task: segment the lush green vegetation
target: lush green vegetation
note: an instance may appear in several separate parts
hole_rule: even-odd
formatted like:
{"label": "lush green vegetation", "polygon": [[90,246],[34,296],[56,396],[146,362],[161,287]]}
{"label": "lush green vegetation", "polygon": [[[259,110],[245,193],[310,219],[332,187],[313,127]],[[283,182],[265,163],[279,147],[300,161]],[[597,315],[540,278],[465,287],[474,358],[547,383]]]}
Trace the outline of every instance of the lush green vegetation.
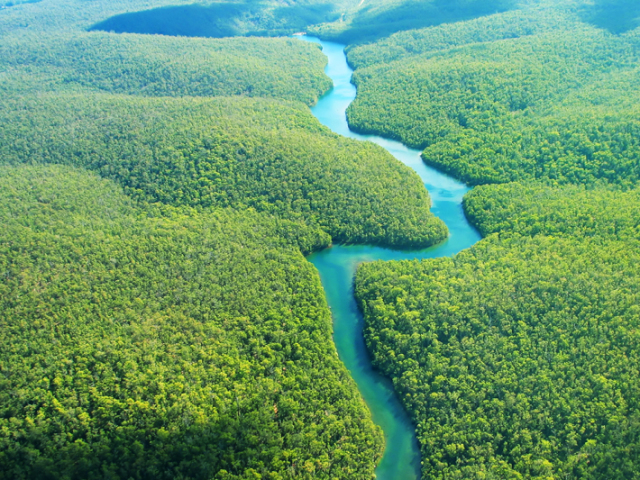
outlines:
{"label": "lush green vegetation", "polygon": [[[239,97],[261,97],[301,101],[311,106],[332,84],[322,72],[326,59],[317,46],[291,39],[242,38],[213,40],[141,35],[115,35],[98,32],[57,34],[39,38],[10,36],[0,45],[1,91],[9,100],[0,107],[1,163],[60,163],[86,167],[118,182],[136,199],[175,205],[252,208],[322,226],[336,241],[378,243],[400,246],[429,245],[446,237],[446,227],[428,212],[429,199],[418,179],[379,148],[339,139],[323,130],[304,106],[278,101],[252,102]],[[218,100],[145,98],[150,97],[237,96]],[[135,96],[96,95],[97,91]]]}
{"label": "lush green vegetation", "polygon": [[565,2],[560,5],[545,4],[456,24],[400,33],[370,45],[350,47],[349,60],[355,66],[359,97],[349,110],[349,120],[358,130],[392,136],[424,150],[423,160],[478,186],[464,198],[466,216],[486,238],[471,249],[451,259],[365,264],[357,270],[356,295],[365,316],[365,336],[376,366],[393,379],[397,391],[414,420],[422,450],[424,479],[621,479],[637,478],[640,471],[640,336],[640,274],[638,252],[640,233],[640,181],[638,35],[632,2],[607,3]]}
{"label": "lush green vegetation", "polygon": [[640,190],[621,191],[601,186],[587,189],[583,186],[568,185],[560,187],[535,184],[508,183],[497,185],[487,185],[476,187],[464,199],[465,214],[484,236],[498,232],[514,232],[522,235],[533,236],[537,234],[581,238],[598,237],[602,238],[629,239],[640,239]]}
{"label": "lush green vegetation", "polygon": [[166,207],[140,209],[114,184],[80,169],[56,165],[0,167],[0,329],[0,479],[176,478],[197,479],[371,478],[374,461],[382,443],[350,378],[338,360],[331,338],[330,316],[317,274],[299,252],[328,245],[327,234],[300,224],[246,211],[220,210],[204,212]]}
{"label": "lush green vegetation", "polygon": [[[423,156],[425,161],[473,184],[542,178],[568,183],[591,183],[599,179],[626,185],[638,182],[637,109],[626,98],[638,99],[637,73],[639,36],[635,31],[619,37],[579,22],[579,16],[564,9],[553,11],[526,9],[452,26],[443,26],[414,33],[399,34],[372,46],[357,47],[350,50],[349,59],[359,67],[354,78],[360,94],[348,111],[350,123],[360,131],[377,133],[398,138],[411,145],[425,149]],[[528,26],[540,15],[542,20],[536,28]],[[467,26],[469,34],[460,34]]]}
{"label": "lush green vegetation", "polygon": [[446,238],[446,226],[429,212],[429,197],[418,177],[378,147],[338,137],[319,125],[303,105],[240,98],[196,99],[154,99],[97,95],[64,96],[58,95],[25,101],[6,102],[0,112],[0,157],[3,163],[64,163],[88,168],[119,182],[132,197],[149,202],[205,207],[252,208],[288,218],[302,218],[310,224],[322,226],[336,241],[374,243],[402,246],[430,245]]}
{"label": "lush green vegetation", "polygon": [[452,23],[435,28],[416,29],[398,33],[369,44],[359,45],[351,45],[346,48],[349,62],[353,67],[358,69],[378,64],[386,64],[401,59],[430,53],[434,54],[454,47],[512,39],[551,32],[561,28],[566,28],[569,23],[577,26],[579,21],[562,9],[534,8],[525,10],[517,10],[501,14],[482,17],[472,21]]}
{"label": "lush green vegetation", "polygon": [[[340,241],[412,246],[433,244],[447,236],[444,224],[429,213],[429,199],[419,179],[380,148],[337,137],[319,124],[307,109],[331,84],[322,72],[326,61],[317,46],[289,39],[204,39],[82,31],[109,16],[190,1],[139,0],[115,1],[51,0],[2,9],[0,16],[0,260],[0,479],[206,479],[371,478],[384,443],[331,341],[330,315],[317,273],[302,255]],[[256,25],[264,27],[330,12],[315,2],[299,2],[282,11],[283,3],[270,2]]]}
{"label": "lush green vegetation", "polygon": [[281,98],[301,101],[310,105],[323,93],[331,87],[331,82],[322,72],[327,59],[316,46],[290,39],[222,39],[216,40],[130,35],[111,35],[97,32],[92,34],[75,34],[42,38],[36,44],[32,38],[11,38],[0,45],[0,63],[6,70],[6,75],[10,80],[14,72],[35,76],[33,88],[39,91],[49,89],[62,90],[77,87],[110,92],[149,96],[205,96],[238,95]]}
{"label": "lush green vegetation", "polygon": [[581,241],[537,236],[533,238],[492,236],[453,259],[365,264],[357,271],[356,290],[366,320],[366,339],[377,366],[393,379],[396,388],[415,421],[423,455],[423,479],[466,479],[470,478],[531,479],[617,479],[636,478],[640,467],[640,371],[639,316],[640,293],[639,244],[610,241]]}
{"label": "lush green vegetation", "polygon": [[[423,454],[423,478],[630,479],[640,472],[639,300],[640,148],[637,5],[630,1],[393,1],[330,3],[314,1],[193,4],[191,0],[49,0],[3,8],[0,14],[0,318],[0,478],[370,479],[383,442],[330,340],[330,316],[317,275],[301,255],[338,241],[424,247],[445,238],[447,229],[429,213],[429,199],[418,179],[377,147],[338,138],[319,125],[306,110],[331,85],[322,72],[325,60],[316,46],[287,39],[213,39],[87,32],[93,26],[107,30],[207,36],[291,33],[314,23],[341,18],[311,29],[322,36],[350,43],[380,40],[348,49],[360,95],[347,114],[354,128],[396,138],[424,150],[425,161],[479,186],[465,200],[465,213],[488,239],[453,259],[365,265],[358,270],[356,292],[366,319],[366,339],[377,367],[390,376],[415,422]],[[430,26],[381,38],[399,30]]]}

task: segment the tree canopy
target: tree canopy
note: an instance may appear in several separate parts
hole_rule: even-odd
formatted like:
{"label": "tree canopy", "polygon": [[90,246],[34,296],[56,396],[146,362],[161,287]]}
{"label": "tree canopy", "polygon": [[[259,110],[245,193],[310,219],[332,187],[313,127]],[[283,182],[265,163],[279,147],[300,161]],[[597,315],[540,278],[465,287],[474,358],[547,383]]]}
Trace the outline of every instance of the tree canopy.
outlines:
{"label": "tree canopy", "polygon": [[245,210],[217,209],[206,213],[163,206],[141,209],[114,183],[77,168],[59,165],[0,167],[0,329],[0,479],[174,478],[199,479],[370,478],[383,443],[350,377],[338,359],[331,337],[330,316],[316,270],[299,253],[328,245],[330,237],[318,229]]}
{"label": "tree canopy", "polygon": [[640,467],[640,391],[638,383],[640,352],[638,341],[640,278],[637,242],[562,239],[538,235],[533,238],[492,235],[453,259],[363,264],[356,275],[356,294],[365,315],[365,336],[376,366],[392,378],[396,389],[413,418],[422,449],[423,479],[520,478],[618,479],[635,478]]}
{"label": "tree canopy", "polygon": [[298,218],[325,229],[336,241],[374,243],[399,246],[428,246],[447,237],[446,226],[429,212],[430,200],[419,178],[378,146],[337,137],[319,124],[303,105],[284,102],[236,98],[196,99],[159,99],[104,95],[82,95],[66,96],[56,95],[6,102],[0,110],[0,163],[59,163],[88,168],[120,183],[129,195],[146,202],[207,208],[216,207],[252,208],[287,218]]}
{"label": "tree canopy", "polygon": [[340,138],[321,126],[307,109],[332,85],[323,72],[327,60],[316,45],[285,38],[205,39],[83,31],[106,16],[167,5],[164,0],[102,1],[53,0],[1,9],[0,23],[0,331],[0,479],[239,479],[340,478],[371,480],[384,440],[335,350],[328,308],[317,272],[302,256],[337,241],[425,247],[446,238],[446,226],[429,212],[430,199],[418,177],[377,146]]}
{"label": "tree canopy", "polygon": [[553,180],[564,183],[592,183],[599,179],[628,186],[638,182],[637,101],[640,91],[637,79],[639,37],[636,30],[617,36],[582,23],[577,15],[560,6],[555,9],[525,9],[463,23],[398,34],[374,44],[350,49],[349,60],[357,66],[354,81],[358,87],[358,97],[348,109],[349,123],[359,131],[394,137],[414,147],[424,148],[423,157],[426,162],[472,184],[493,183],[535,178]]}

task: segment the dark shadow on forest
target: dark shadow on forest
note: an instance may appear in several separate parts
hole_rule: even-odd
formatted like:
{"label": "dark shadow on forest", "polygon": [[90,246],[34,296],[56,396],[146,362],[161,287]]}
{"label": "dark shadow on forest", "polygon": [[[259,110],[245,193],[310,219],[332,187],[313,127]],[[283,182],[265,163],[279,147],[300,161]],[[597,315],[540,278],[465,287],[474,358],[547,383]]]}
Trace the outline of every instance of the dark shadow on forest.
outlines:
{"label": "dark shadow on forest", "polygon": [[38,3],[42,1],[43,0],[8,0],[10,1],[2,2],[0,0],[0,9],[7,8],[14,6],[23,5],[21,4]]}
{"label": "dark shadow on forest", "polygon": [[599,28],[605,29],[615,34],[620,34],[634,29],[640,26],[640,0],[596,0],[595,4],[588,7],[581,12],[581,16],[582,20]]}
{"label": "dark shadow on forest", "polygon": [[303,5],[277,8],[258,2],[247,2],[245,3],[219,3],[208,5],[199,5],[171,6],[113,16],[88,29],[123,33],[157,34],[178,36],[219,38],[246,35],[262,35],[269,36],[286,34],[301,30],[314,23],[329,22],[337,19],[338,14],[334,13],[334,6],[330,4]]}
{"label": "dark shadow on forest", "polygon": [[415,0],[403,3],[392,9],[381,12],[372,7],[362,9],[351,22],[350,28],[341,35],[341,40],[348,43],[373,41],[400,31],[433,26],[467,20],[515,9],[515,0],[436,0],[428,2],[421,0]]}

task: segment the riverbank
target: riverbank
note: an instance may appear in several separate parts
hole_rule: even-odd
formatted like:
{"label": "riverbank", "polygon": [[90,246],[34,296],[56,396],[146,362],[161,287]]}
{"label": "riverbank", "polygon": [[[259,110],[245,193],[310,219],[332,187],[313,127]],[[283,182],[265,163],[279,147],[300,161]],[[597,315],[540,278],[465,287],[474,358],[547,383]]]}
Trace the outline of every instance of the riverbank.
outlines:
{"label": "riverbank", "polygon": [[462,198],[470,190],[467,186],[423,163],[419,150],[411,149],[396,141],[372,135],[357,134],[349,129],[345,111],[356,95],[356,88],[351,82],[352,70],[347,63],[343,45],[319,40],[311,37],[299,37],[303,40],[320,44],[329,60],[325,72],[333,81],[334,87],[318,101],[311,111],[321,123],[340,135],[363,141],[370,141],[383,147],[397,159],[414,170],[422,180],[431,196],[433,213],[445,222],[450,232],[448,239],[436,246],[420,250],[406,251],[363,245],[337,245],[311,255],[307,258],[318,269],[333,316],[334,339],[340,358],[350,372],[371,412],[374,422],[382,428],[386,442],[385,453],[376,471],[377,480],[411,480],[420,478],[420,453],[412,423],[394,392],[391,382],[373,370],[363,336],[363,320],[354,296],[353,281],[357,267],[361,262],[419,259],[452,256],[480,240],[480,235],[468,222],[462,209]]}

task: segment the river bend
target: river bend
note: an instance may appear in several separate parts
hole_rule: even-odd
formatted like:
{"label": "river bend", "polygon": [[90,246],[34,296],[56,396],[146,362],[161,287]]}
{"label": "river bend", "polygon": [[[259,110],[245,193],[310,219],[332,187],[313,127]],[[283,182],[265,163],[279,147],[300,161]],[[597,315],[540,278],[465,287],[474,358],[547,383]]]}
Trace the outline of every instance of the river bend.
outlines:
{"label": "river bend", "polygon": [[420,454],[413,425],[394,392],[390,381],[373,370],[363,337],[363,319],[355,300],[353,282],[357,265],[363,262],[382,260],[426,259],[453,255],[477,242],[481,236],[467,221],[462,209],[462,198],[469,188],[456,180],[425,165],[420,156],[420,151],[408,148],[399,142],[372,135],[363,135],[352,132],[348,127],[345,110],[356,97],[356,88],[351,82],[352,70],[347,63],[343,45],[304,36],[300,39],[320,44],[329,61],[325,72],[332,80],[334,85],[311,110],[318,120],[333,131],[346,137],[373,142],[383,147],[404,164],[412,168],[422,179],[431,196],[433,213],[446,223],[450,236],[445,242],[425,250],[403,251],[371,246],[334,246],[307,257],[318,269],[333,318],[334,339],[339,356],[351,374],[372,414],[373,421],[383,429],[386,445],[384,455],[376,470],[377,480],[415,480],[420,478]]}

